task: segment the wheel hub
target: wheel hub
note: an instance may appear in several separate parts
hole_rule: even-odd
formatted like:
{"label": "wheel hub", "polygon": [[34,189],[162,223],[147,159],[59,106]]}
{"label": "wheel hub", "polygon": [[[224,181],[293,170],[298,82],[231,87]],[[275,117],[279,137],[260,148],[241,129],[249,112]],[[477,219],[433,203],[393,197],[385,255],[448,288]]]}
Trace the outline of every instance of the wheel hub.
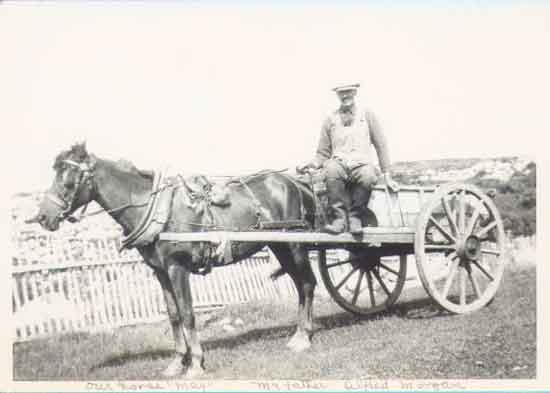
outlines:
{"label": "wheel hub", "polygon": [[379,256],[370,252],[365,252],[367,251],[357,249],[350,252],[351,265],[354,267],[358,267],[362,270],[370,270],[379,264],[380,260]]}
{"label": "wheel hub", "polygon": [[476,235],[470,235],[458,241],[457,248],[457,253],[459,257],[464,258],[470,260],[476,260],[480,257],[481,251],[481,241]]}

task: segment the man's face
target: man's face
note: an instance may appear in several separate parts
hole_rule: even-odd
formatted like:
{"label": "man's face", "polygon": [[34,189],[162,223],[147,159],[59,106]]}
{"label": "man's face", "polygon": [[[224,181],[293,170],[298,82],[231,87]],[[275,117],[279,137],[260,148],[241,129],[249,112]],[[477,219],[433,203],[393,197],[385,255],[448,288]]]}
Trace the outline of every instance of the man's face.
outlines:
{"label": "man's face", "polygon": [[356,90],[343,90],[337,92],[339,98],[343,107],[348,107],[353,105],[354,103],[354,98],[356,94]]}

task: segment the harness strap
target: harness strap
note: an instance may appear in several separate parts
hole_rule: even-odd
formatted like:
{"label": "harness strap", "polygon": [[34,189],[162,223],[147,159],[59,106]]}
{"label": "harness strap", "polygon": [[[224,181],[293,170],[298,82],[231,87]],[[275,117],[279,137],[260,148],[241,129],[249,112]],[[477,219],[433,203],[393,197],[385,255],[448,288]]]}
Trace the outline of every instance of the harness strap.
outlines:
{"label": "harness strap", "polygon": [[64,159],[63,162],[70,165],[77,167],[79,169],[83,172],[90,171],[92,168],[85,162],[80,163],[72,160],[66,159]]}
{"label": "harness strap", "polygon": [[[177,175],[179,184],[183,186],[186,193],[189,198],[191,204],[196,199],[201,199],[204,203],[204,209],[205,215],[208,219],[206,224],[201,224],[202,227],[206,227],[212,229],[216,228],[215,222],[215,218],[211,208],[211,200],[209,192],[196,193],[181,174]],[[204,177],[204,178],[209,185],[211,183]]]}
{"label": "harness strap", "polygon": [[285,175],[285,176],[296,188],[299,196],[300,208],[300,217],[302,221],[305,221],[305,217],[306,213],[304,202],[304,197],[301,189],[299,185],[296,180],[291,177],[292,176]]}
{"label": "harness strap", "polygon": [[146,212],[142,216],[140,221],[131,233],[124,237],[121,241],[121,250],[125,248],[129,248],[133,242],[137,239],[146,231],[148,222],[151,216],[154,212],[156,207],[156,203],[158,199],[158,192],[163,175],[161,171],[157,171],[159,172],[155,172],[155,177],[153,182],[152,191],[149,196],[147,204]]}
{"label": "harness strap", "polygon": [[[94,164],[90,164],[87,162],[82,162],[80,163],[66,158],[62,163],[76,167],[78,170],[78,176],[74,186],[74,190],[67,201],[63,198],[50,191],[46,191],[45,197],[62,209],[58,216],[62,220],[68,217],[75,203],[77,196],[80,191],[81,185],[86,184],[91,184],[93,188],[92,178],[93,176],[92,172],[94,168]],[[70,222],[75,222],[79,219],[73,218]],[[86,204],[83,211],[86,210],[88,203]]]}
{"label": "harness strap", "polygon": [[[214,264],[213,259],[220,260],[221,257],[230,258],[230,256],[223,255],[226,248],[227,241],[223,240],[217,245],[207,242],[192,243],[193,253],[191,271],[196,274],[206,275],[211,272]],[[198,226],[202,229],[214,230],[218,227],[216,224],[216,219],[211,208],[211,200],[208,192],[195,192],[183,175],[179,174],[177,177],[180,184],[189,201],[189,205],[193,208],[195,200],[200,199],[203,204],[203,214],[199,223],[186,223]]]}
{"label": "harness strap", "polygon": [[50,192],[45,193],[45,197],[55,204],[63,209],[64,209],[68,206],[66,206],[66,202],[61,199],[54,194]]}
{"label": "harness strap", "polygon": [[262,217],[261,204],[251,189],[246,183],[245,179],[240,178],[239,181],[240,183],[250,196],[252,200],[252,202],[255,208],[255,214],[257,218],[257,227],[261,227],[261,219]]}

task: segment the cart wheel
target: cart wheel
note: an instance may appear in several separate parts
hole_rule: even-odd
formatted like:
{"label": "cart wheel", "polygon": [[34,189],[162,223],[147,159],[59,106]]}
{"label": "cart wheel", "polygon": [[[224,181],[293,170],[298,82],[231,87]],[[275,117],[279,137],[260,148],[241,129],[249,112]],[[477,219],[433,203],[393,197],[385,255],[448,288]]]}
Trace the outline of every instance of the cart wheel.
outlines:
{"label": "cart wheel", "polygon": [[322,279],[331,297],[343,308],[352,313],[360,315],[367,315],[385,310],[395,302],[402,291],[406,276],[407,255],[390,256],[392,257],[372,255],[372,251],[349,251],[345,249],[334,249],[328,250],[328,258],[326,249],[319,249],[319,268]]}
{"label": "cart wheel", "polygon": [[415,253],[418,272],[423,285],[430,296],[445,310],[458,314],[471,312],[479,309],[487,304],[493,299],[501,281],[505,264],[503,256],[505,234],[500,216],[491,199],[475,186],[464,184],[447,184],[438,189],[423,208],[418,217],[415,241]]}

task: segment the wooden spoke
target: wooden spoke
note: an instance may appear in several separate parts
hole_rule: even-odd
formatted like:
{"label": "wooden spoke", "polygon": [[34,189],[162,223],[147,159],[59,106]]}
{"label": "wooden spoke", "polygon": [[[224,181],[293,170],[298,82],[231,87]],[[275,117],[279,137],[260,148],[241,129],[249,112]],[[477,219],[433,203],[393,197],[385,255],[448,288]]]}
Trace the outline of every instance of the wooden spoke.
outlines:
{"label": "wooden spoke", "polygon": [[487,272],[485,268],[481,266],[478,261],[477,261],[474,260],[470,262],[477,267],[490,281],[494,281],[494,277],[488,272]]}
{"label": "wooden spoke", "polygon": [[480,298],[481,296],[481,292],[479,286],[475,277],[472,273],[471,269],[468,269],[468,274],[472,287],[477,298]]}
{"label": "wooden spoke", "polygon": [[452,284],[454,278],[456,274],[459,263],[458,259],[454,260],[453,260],[449,269],[449,271],[442,293],[443,298],[447,298],[448,293]]}
{"label": "wooden spoke", "polygon": [[457,246],[453,245],[440,245],[430,244],[426,244],[425,247],[426,250],[455,250]]}
{"label": "wooden spoke", "polygon": [[500,255],[500,251],[496,250],[486,249],[481,249],[481,253],[485,254],[489,254],[493,255],[498,256]]}
{"label": "wooden spoke", "polygon": [[451,260],[451,262],[456,258],[458,258],[458,255],[456,251],[451,252],[448,256],[447,254],[446,258],[450,260]]}
{"label": "wooden spoke", "polygon": [[372,271],[373,273],[380,285],[383,289],[388,297],[392,294],[391,293],[383,281],[378,271],[373,269]]}
{"label": "wooden spoke", "polygon": [[[351,267],[332,269],[327,269],[327,260],[326,253],[319,252],[319,272],[327,290],[332,298],[344,309],[358,315],[368,315],[385,310],[396,301],[403,288],[406,279],[407,257],[404,253],[388,257],[397,257],[399,261],[387,260],[382,268],[378,267],[382,257],[365,253],[357,254],[360,263],[350,265]],[[372,269],[376,269],[377,273],[385,280],[381,285],[391,291],[386,298],[372,274]],[[357,257],[353,250],[348,250],[350,255],[337,255],[346,259]]]}
{"label": "wooden spoke", "polygon": [[393,273],[394,275],[399,276],[399,273],[396,271],[392,269],[381,263],[379,263],[380,267],[384,269],[389,272]]}
{"label": "wooden spoke", "polygon": [[465,232],[466,235],[473,233],[473,231],[479,218],[480,210],[479,204],[476,204],[473,212]]}
{"label": "wooden spoke", "polygon": [[460,304],[465,306],[466,302],[466,284],[465,273],[466,275],[465,269],[461,269],[459,273],[460,283]]}
{"label": "wooden spoke", "polygon": [[345,282],[350,278],[353,273],[359,269],[359,267],[354,267],[339,283],[339,284],[335,286],[335,289],[338,290],[342,287]]}
{"label": "wooden spoke", "polygon": [[444,195],[441,199],[443,208],[452,231],[455,236],[457,235],[457,227],[453,217],[453,214],[449,206],[448,202],[445,198],[445,196]]}
{"label": "wooden spoke", "polygon": [[460,193],[460,189],[452,196],[452,200],[450,200],[451,213],[453,218],[454,218],[456,224],[456,228],[459,234],[461,229],[459,226],[459,208],[458,197]]}
{"label": "wooden spoke", "polygon": [[355,305],[357,302],[358,297],[360,292],[361,284],[362,279],[363,281],[363,277],[365,272],[364,271],[360,271],[359,277],[357,281],[352,300],[352,304]]}
{"label": "wooden spoke", "polygon": [[337,262],[330,263],[325,266],[328,268],[330,268],[338,266],[345,264],[348,264],[352,262],[353,260],[354,259],[350,259],[346,260]]}
{"label": "wooden spoke", "polygon": [[466,203],[465,198],[465,194],[466,194],[465,190],[461,190],[458,202],[458,227],[459,231],[463,234],[465,229]]}
{"label": "wooden spoke", "polygon": [[370,299],[371,301],[371,306],[373,307],[377,306],[376,305],[373,286],[372,279],[370,271],[367,271],[366,277],[367,275],[367,281]]}
{"label": "wooden spoke", "polygon": [[450,241],[454,243],[456,242],[456,239],[442,227],[436,219],[431,215],[430,214],[429,220],[440,232],[440,233]]}
{"label": "wooden spoke", "polygon": [[476,236],[480,238],[481,238],[491,230],[497,226],[497,221],[495,220],[490,224],[480,229],[481,230],[477,232]]}
{"label": "wooden spoke", "polygon": [[[414,245],[418,276],[429,296],[440,306],[451,313],[464,314],[478,310],[488,304],[494,297],[503,276],[505,267],[504,258],[504,245],[505,237],[503,225],[499,212],[491,198],[475,185],[455,182],[440,186],[429,201],[424,204],[417,218]],[[444,262],[443,270],[433,269],[435,260]],[[456,240],[452,241],[449,235]]]}

